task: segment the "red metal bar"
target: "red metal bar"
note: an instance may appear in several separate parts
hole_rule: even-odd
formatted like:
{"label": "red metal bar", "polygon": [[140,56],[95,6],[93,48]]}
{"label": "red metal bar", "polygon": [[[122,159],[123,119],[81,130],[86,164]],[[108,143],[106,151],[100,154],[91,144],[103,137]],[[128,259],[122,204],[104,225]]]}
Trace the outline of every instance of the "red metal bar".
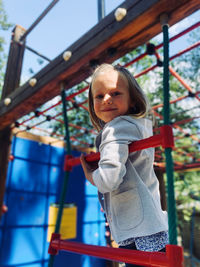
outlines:
{"label": "red metal bar", "polygon": [[[187,132],[179,126],[178,125],[174,125],[174,129],[175,127],[177,129],[185,135],[187,134]],[[156,116],[160,118],[161,119],[163,119],[163,116],[155,111],[154,109],[153,112],[155,115]],[[190,135],[190,139],[191,138],[194,140],[199,142],[199,138],[197,137],[193,134],[194,135]]]}
{"label": "red metal bar", "polygon": [[[183,129],[178,125],[174,125],[174,129],[175,127],[177,129],[185,135],[186,135],[189,133]],[[190,138],[198,142],[199,142],[199,138],[197,137],[193,134],[194,135],[190,135]]]}
{"label": "red metal bar", "polygon": [[[189,92],[193,93],[193,91],[191,87],[182,79],[178,73],[174,71],[170,66],[169,69],[169,70],[173,76],[177,78],[178,81],[179,79],[179,81]],[[200,97],[198,95],[194,94],[194,97],[198,99],[200,102]]]}
{"label": "red metal bar", "polygon": [[150,71],[151,71],[156,68],[157,68],[157,65],[154,65],[150,67],[135,75],[134,77],[137,78],[149,72]]}
{"label": "red metal bar", "polygon": [[[184,99],[188,97],[189,96],[184,96],[180,97],[174,100],[171,100],[170,103],[171,104],[175,103]],[[158,107],[163,107],[163,103],[156,105],[151,108],[154,109],[154,110],[160,108]]]}
{"label": "red metal bar", "polygon": [[[163,125],[165,126],[160,127],[160,134],[155,135],[148,138],[142,139],[144,140],[135,141],[129,145],[129,153],[148,148],[152,147],[156,147],[161,145],[164,148],[170,147],[174,147],[174,143],[173,136],[172,127],[168,125]],[[71,171],[74,166],[80,165],[80,158],[75,158],[72,156],[68,156],[68,154],[65,158],[64,169],[66,171]],[[99,161],[100,157],[100,153],[99,152],[97,153],[93,153],[86,156],[85,157],[86,161],[91,162]]]}
{"label": "red metal bar", "polygon": [[200,117],[200,116],[198,116],[190,118],[175,122],[174,124],[173,122],[173,126],[176,125],[185,124],[190,122],[191,121],[196,120],[194,119],[199,119]]}
{"label": "red metal bar", "polygon": [[[58,105],[58,103],[60,104],[63,101],[59,101],[59,102],[41,112],[39,112],[39,116],[42,115],[46,116],[43,114],[50,109]],[[51,120],[54,120],[52,119],[62,122],[60,123],[64,123],[64,122],[58,119],[55,118],[58,117],[60,115],[62,115],[62,112],[58,113],[56,115],[51,117]],[[43,120],[29,127],[32,128],[37,128],[35,127],[41,124],[46,122],[46,118],[45,120]],[[36,117],[34,116],[33,116],[28,119],[20,123],[19,124],[19,125],[23,125],[25,127],[29,126],[25,124],[24,123],[34,118]],[[83,102],[78,104],[79,108],[81,106],[82,108],[82,104],[86,103],[87,101],[88,100],[84,101]],[[69,111],[73,109],[75,107],[72,107],[67,110],[68,111]]]}
{"label": "red metal bar", "polygon": [[142,140],[136,141],[129,145],[129,153],[140,150],[152,147],[156,147],[161,145],[164,148],[170,147],[173,148],[174,146],[173,135],[172,131],[172,127],[168,125],[163,125],[165,126],[160,127],[160,134],[158,134]]}
{"label": "red metal bar", "polygon": [[178,57],[182,55],[187,52],[188,52],[193,49],[199,46],[200,45],[200,41],[196,43],[195,43],[189,47],[185,49],[170,57],[170,61],[176,58],[177,57]]}
{"label": "red metal bar", "polygon": [[131,65],[145,57],[147,54],[146,52],[142,54],[135,58],[129,62],[128,62],[123,66],[126,67],[127,67]]}
{"label": "red metal bar", "polygon": [[177,78],[177,81],[178,79],[180,83],[190,92],[194,91],[192,89],[181,77],[172,67],[169,67],[169,70],[173,76]]}
{"label": "red metal bar", "polygon": [[[170,61],[179,56],[195,48],[200,45],[200,42],[198,42],[188,48],[182,51],[181,51],[175,55],[169,58]],[[135,75],[135,78],[137,78],[149,72],[150,71],[151,71],[156,68],[157,68],[157,65],[154,65],[150,67]],[[156,56],[158,56],[158,53],[156,53]]]}
{"label": "red metal bar", "polygon": [[[169,41],[171,42],[177,39],[187,33],[200,26],[200,22],[197,22],[197,23],[188,28],[180,33],[170,38]],[[142,54],[137,57],[124,65],[124,67],[127,67],[131,65],[140,60],[148,54],[146,52]],[[160,44],[156,46],[155,47],[156,50],[160,49],[163,45],[163,43]]]}
{"label": "red metal bar", "polygon": [[184,260],[182,247],[174,245],[166,245],[166,253],[158,252],[147,252],[130,250],[118,248],[113,248],[93,245],[89,245],[70,241],[60,240],[60,234],[52,234],[52,238],[49,247],[48,253],[52,255],[57,255],[60,250],[68,251],[76,253],[81,254],[92,256],[105,259],[141,265],[142,266],[164,266],[179,267],[183,267]]}
{"label": "red metal bar", "polygon": [[[184,155],[188,157],[186,158],[193,158],[194,159],[197,154],[196,152],[190,153],[189,153],[185,151],[181,151],[180,149],[178,149],[174,151],[179,155]],[[195,161],[200,162],[200,159],[195,159]]]}
{"label": "red metal bar", "polygon": [[189,163],[191,164],[185,163],[178,166],[175,166],[175,170],[177,171],[180,170],[189,169],[198,168],[199,170],[200,166],[200,163],[198,162],[194,162],[196,163]]}
{"label": "red metal bar", "polygon": [[[80,159],[79,157],[74,157],[70,155],[71,156],[67,155],[65,156],[64,169],[66,171],[71,171],[73,167],[81,164]],[[98,152],[96,153],[92,153],[88,155],[85,156],[86,161],[88,162],[92,162],[99,161],[100,157],[100,153]]]}
{"label": "red metal bar", "polygon": [[[192,93],[193,91],[192,89],[181,77],[171,66],[169,66],[169,70],[174,77],[190,92]],[[194,98],[195,96],[200,102],[200,96],[199,98],[197,94],[194,94]],[[160,57],[158,53],[155,53],[158,60],[159,58],[160,60]],[[188,51],[187,49],[183,51],[185,52],[184,53]],[[198,42],[198,46],[200,43],[200,42]],[[193,46],[192,48],[194,48]],[[171,58],[170,59],[171,61]]]}
{"label": "red metal bar", "polygon": [[[77,92],[70,95],[66,97],[66,101],[69,101],[70,100],[77,95],[81,94],[82,93],[88,89],[89,88],[88,84],[87,86],[81,89]],[[55,107],[61,104],[62,102],[61,100],[59,101],[53,105],[49,107],[44,110],[39,112],[38,114],[39,116],[44,114],[45,113],[49,110],[50,110]],[[30,117],[31,118],[26,119],[18,125],[22,125],[26,122],[31,120],[37,116],[34,115]],[[82,104],[84,103],[80,103],[80,105]],[[57,115],[58,117],[58,114]]]}
{"label": "red metal bar", "polygon": [[[171,42],[177,39],[187,33],[191,31],[200,26],[200,22],[197,22],[197,23],[188,28],[180,33],[170,38],[169,41]],[[156,49],[157,49],[161,48],[163,45],[163,43],[162,43],[158,45],[157,44]]]}

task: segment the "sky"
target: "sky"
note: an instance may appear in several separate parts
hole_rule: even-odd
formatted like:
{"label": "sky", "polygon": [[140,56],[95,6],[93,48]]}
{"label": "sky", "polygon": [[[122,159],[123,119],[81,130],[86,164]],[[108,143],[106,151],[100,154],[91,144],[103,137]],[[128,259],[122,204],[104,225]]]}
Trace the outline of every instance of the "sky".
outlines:
{"label": "sky", "polygon": [[[52,60],[68,48],[72,44],[88,31],[96,24],[98,23],[98,19],[97,0],[75,0],[71,1],[67,0],[60,0],[53,8],[31,32],[27,37],[26,44],[43,55]],[[53,0],[3,0],[4,8],[7,14],[8,22],[20,25],[26,29],[28,29],[44,10]],[[29,69],[31,68],[36,73],[49,62],[45,62],[42,66],[38,64],[38,56],[37,56],[26,50],[24,58],[23,69],[22,74],[24,81],[31,75]],[[171,37],[186,28],[192,25],[198,21],[200,17],[200,11],[197,12],[170,28]],[[105,0],[105,14],[107,15],[121,4],[124,0]],[[186,47],[187,43],[187,36],[180,40],[172,43],[171,48],[171,53],[173,54]],[[6,41],[5,52],[8,53],[11,36],[12,27],[9,31],[2,33]],[[161,34],[156,38],[162,43],[162,36]]]}

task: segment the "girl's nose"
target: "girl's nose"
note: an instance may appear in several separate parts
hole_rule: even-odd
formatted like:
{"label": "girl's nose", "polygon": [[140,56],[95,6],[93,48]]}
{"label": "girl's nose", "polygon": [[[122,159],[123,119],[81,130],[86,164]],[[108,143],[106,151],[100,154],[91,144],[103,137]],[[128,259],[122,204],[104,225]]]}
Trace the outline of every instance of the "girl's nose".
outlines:
{"label": "girl's nose", "polygon": [[104,97],[104,102],[108,104],[111,104],[112,102],[112,97],[108,94],[107,93]]}

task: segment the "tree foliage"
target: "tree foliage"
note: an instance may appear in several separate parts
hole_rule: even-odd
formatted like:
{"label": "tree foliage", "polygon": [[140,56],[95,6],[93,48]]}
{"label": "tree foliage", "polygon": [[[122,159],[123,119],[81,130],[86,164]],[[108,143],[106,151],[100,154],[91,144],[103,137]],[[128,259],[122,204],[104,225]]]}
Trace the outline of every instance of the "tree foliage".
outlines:
{"label": "tree foliage", "polygon": [[[177,59],[174,67],[176,70],[192,89],[192,93],[185,102],[178,106],[178,110],[174,112],[173,119],[180,120],[184,118],[189,118],[196,117],[200,116],[200,104],[199,100],[195,99],[194,94],[200,91],[199,80],[200,82],[200,72],[199,68],[200,62],[200,51],[199,47],[198,47],[181,56]],[[197,212],[200,212],[200,172],[197,168],[188,172],[179,172],[175,173],[175,177],[176,181],[175,184],[177,204],[178,208],[182,214],[179,218],[189,221],[194,207],[196,208]],[[186,130],[187,130],[187,134],[179,134],[180,139],[176,141],[178,147],[182,148],[181,154],[175,155],[175,159],[178,161],[184,162],[185,164],[199,162],[200,156],[200,149],[199,134],[200,126],[199,119],[189,121],[188,123],[181,124],[181,127]],[[188,43],[193,44],[199,40],[200,28],[197,28],[189,34]],[[192,100],[195,104],[193,107],[191,104]]]}
{"label": "tree foliage", "polygon": [[[5,67],[7,56],[4,51],[5,40],[2,35],[1,37],[0,35],[0,94],[2,89],[3,84],[5,69],[4,69]],[[13,25],[10,23],[8,23],[6,12],[5,12],[2,0],[0,0],[0,30],[2,31],[6,31]]]}

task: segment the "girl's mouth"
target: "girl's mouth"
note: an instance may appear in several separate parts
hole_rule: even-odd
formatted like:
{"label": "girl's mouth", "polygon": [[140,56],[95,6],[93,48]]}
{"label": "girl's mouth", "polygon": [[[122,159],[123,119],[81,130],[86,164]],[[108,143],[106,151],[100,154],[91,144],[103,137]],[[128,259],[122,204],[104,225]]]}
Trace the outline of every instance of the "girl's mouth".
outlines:
{"label": "girl's mouth", "polygon": [[107,112],[117,110],[116,108],[109,108],[102,110],[102,112]]}

